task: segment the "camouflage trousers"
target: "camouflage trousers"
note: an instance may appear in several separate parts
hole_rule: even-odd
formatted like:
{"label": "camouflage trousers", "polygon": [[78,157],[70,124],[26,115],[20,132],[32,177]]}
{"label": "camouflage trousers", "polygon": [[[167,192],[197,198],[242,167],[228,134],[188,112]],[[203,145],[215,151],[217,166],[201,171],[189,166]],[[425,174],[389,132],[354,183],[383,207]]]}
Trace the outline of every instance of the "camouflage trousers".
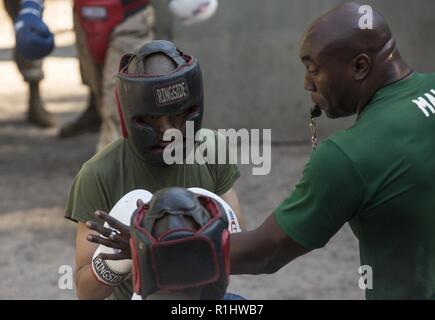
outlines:
{"label": "camouflage trousers", "polygon": [[76,34],[76,42],[81,71],[83,82],[89,86],[96,99],[96,105],[102,119],[102,123],[99,140],[97,146],[98,151],[121,136],[120,122],[114,94],[119,64],[121,58],[124,54],[133,52],[137,48],[145,43],[154,39],[155,14],[153,7],[149,5],[147,8],[129,17],[114,29],[110,37],[109,44],[104,65],[94,63],[86,45],[86,39],[77,17],[74,17],[74,27]]}

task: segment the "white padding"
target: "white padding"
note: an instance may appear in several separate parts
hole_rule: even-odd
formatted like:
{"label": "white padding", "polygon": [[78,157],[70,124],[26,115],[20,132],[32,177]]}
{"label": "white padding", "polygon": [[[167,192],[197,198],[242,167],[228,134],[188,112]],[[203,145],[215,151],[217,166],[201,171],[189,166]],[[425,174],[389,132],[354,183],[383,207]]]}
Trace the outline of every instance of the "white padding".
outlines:
{"label": "white padding", "polygon": [[218,0],[171,0],[169,3],[169,9],[174,16],[181,20],[184,25],[191,25],[199,23],[204,21],[208,19],[214,15],[217,9],[218,5]]}
{"label": "white padding", "polygon": [[194,187],[186,189],[194,193],[212,198],[217,201],[224,207],[228,220],[229,223],[228,228],[230,232],[230,233],[234,233],[241,232],[242,230],[239,223],[236,215],[230,205],[224,200],[219,196],[214,193],[202,188]]}

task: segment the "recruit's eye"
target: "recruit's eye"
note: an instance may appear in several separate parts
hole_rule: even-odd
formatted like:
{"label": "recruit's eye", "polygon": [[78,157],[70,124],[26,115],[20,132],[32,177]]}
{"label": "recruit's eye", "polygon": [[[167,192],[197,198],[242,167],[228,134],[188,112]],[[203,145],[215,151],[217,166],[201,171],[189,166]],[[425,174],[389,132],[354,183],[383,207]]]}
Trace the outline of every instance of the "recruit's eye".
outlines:
{"label": "recruit's eye", "polygon": [[148,124],[145,117],[139,116],[141,117],[134,117],[133,119],[133,123],[135,126],[142,127],[147,125]]}

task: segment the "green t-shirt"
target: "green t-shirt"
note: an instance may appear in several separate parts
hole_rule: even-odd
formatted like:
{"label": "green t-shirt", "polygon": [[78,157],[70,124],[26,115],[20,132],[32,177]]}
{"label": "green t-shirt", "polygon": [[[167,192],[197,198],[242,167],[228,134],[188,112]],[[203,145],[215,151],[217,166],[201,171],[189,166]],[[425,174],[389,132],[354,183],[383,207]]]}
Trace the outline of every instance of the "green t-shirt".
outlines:
{"label": "green t-shirt", "polygon": [[361,264],[371,266],[373,273],[373,289],[366,289],[366,298],[371,299],[429,299],[435,292],[435,78],[435,74],[417,74],[387,86],[379,90],[351,128],[337,133],[320,144],[313,153],[304,170],[303,177],[290,195],[275,211],[276,220],[287,235],[308,249],[322,248],[344,223],[348,222],[359,241]]}
{"label": "green t-shirt", "polygon": [[[185,187],[200,187],[220,195],[228,191],[233,185],[240,175],[236,165],[232,164],[176,164],[171,166],[155,167],[148,165],[139,157],[131,146],[128,140],[121,139],[111,144],[84,164],[74,180],[66,206],[65,217],[74,221],[84,222],[90,220],[102,222],[92,214],[97,210],[102,210],[109,213],[111,209],[126,193],[136,189],[145,189],[153,193],[163,188],[172,186]],[[133,293],[131,279],[127,279],[118,286],[110,298],[117,299],[130,299]],[[210,148],[226,142],[223,136],[212,130],[205,129],[207,139],[205,143],[210,143],[215,139]],[[227,145],[226,155],[229,154]],[[218,157],[217,148],[215,156]]]}

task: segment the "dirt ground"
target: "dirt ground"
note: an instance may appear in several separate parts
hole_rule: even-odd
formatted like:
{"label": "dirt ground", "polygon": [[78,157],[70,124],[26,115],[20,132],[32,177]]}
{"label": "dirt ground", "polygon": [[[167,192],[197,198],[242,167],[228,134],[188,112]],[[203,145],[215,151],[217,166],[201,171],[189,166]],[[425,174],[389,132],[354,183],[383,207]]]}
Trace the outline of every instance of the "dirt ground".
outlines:
{"label": "dirt ground", "polygon": [[[75,299],[74,290],[61,290],[58,285],[60,275],[59,268],[63,265],[74,266],[74,254],[75,224],[63,219],[63,208],[73,179],[83,162],[92,156],[97,139],[96,135],[88,135],[66,140],[59,140],[56,135],[58,129],[40,130],[27,125],[25,119],[27,93],[26,88],[10,56],[13,43],[12,33],[9,21],[0,6],[0,269],[2,276],[0,283],[0,299]],[[359,262],[357,242],[346,225],[324,249],[315,251],[291,263],[276,274],[270,275],[232,277],[230,290],[251,299],[362,299],[364,295],[358,286],[358,272]],[[270,174],[265,176],[252,176],[250,166],[241,166],[242,177],[235,186],[250,228],[258,226],[290,191],[299,178],[310,151],[310,146],[280,146],[272,146],[272,169]],[[56,113],[60,125],[74,118],[83,108],[86,102],[86,88],[81,85],[73,46],[74,38],[69,29],[69,19],[58,19],[59,13],[66,14],[65,1],[58,1],[59,7],[48,12],[49,22],[57,30],[58,50],[45,63],[46,78],[43,84],[43,95],[49,109]]]}

